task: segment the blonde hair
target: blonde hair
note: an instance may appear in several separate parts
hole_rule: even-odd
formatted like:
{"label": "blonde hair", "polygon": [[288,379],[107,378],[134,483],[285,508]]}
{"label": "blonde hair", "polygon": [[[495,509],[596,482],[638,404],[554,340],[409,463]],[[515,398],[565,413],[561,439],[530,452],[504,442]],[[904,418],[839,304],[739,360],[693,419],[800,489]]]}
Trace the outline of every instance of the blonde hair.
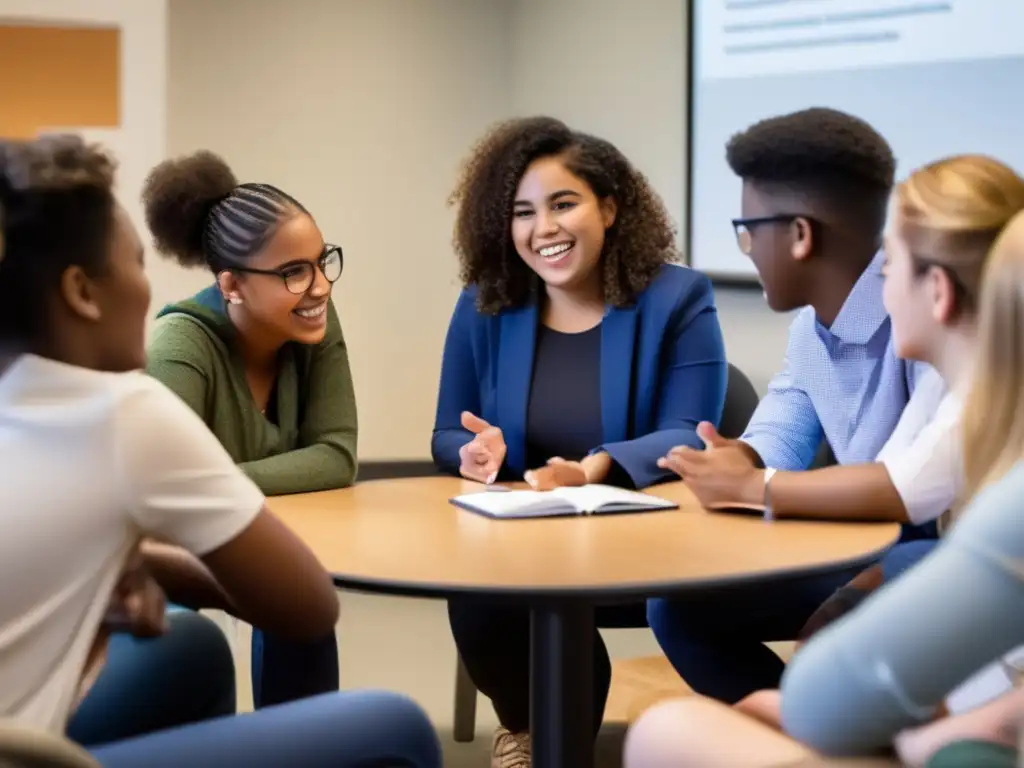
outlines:
{"label": "blonde hair", "polygon": [[980,301],[981,307],[978,324],[977,349],[972,385],[964,407],[963,419],[964,468],[967,490],[972,494],[999,478],[1024,456],[1024,409],[1020,406],[1024,392],[1024,214],[1017,214],[1004,228],[992,248],[985,269]]}
{"label": "blonde hair", "polygon": [[960,155],[937,161],[914,172],[894,190],[897,234],[907,246],[916,271],[922,273],[937,266],[949,276],[956,292],[956,312],[973,314],[978,306],[982,275],[988,254],[1000,231],[1015,214],[1024,208],[1024,180],[1010,168],[996,160],[982,155]]}
{"label": "blonde hair", "polygon": [[962,418],[965,491],[961,500],[967,500],[985,484],[1000,476],[1024,454],[1024,410],[1017,407],[1024,388],[1024,215],[1024,179],[1003,163],[982,155],[960,155],[937,161],[914,172],[895,192],[898,234],[905,242],[918,273],[936,267],[945,271],[955,286],[958,314],[977,315],[977,358],[964,364],[975,366]]}

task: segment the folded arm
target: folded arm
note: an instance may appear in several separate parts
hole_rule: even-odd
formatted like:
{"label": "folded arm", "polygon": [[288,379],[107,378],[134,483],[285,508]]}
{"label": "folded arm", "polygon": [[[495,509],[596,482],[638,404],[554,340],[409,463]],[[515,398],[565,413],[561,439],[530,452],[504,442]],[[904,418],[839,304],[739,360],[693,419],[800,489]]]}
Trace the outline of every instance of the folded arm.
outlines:
{"label": "folded arm", "polygon": [[169,601],[195,610],[212,609],[233,613],[235,609],[226,593],[207,568],[197,557],[180,547],[148,539],[141,543],[140,548],[147,570],[165,592]]}
{"label": "folded arm", "polygon": [[1024,597],[1024,587],[1017,565],[1024,556],[1024,522],[1015,512],[1024,493],[1024,465],[1018,464],[1007,476],[979,496],[935,552],[898,579],[882,587],[858,609],[818,634],[795,655],[782,681],[782,719],[785,731],[817,750],[831,754],[865,753],[888,745],[899,731],[931,720],[945,695],[979,668],[1014,648],[1024,636],[1024,614],[1015,609]]}
{"label": "folded arm", "polygon": [[675,476],[671,471],[658,467],[657,461],[674,447],[682,445],[698,448],[703,444],[695,430],[701,421],[716,423],[720,420],[725,400],[728,371],[722,334],[709,283],[701,283],[681,307],[673,326],[667,329],[664,353],[657,392],[653,394],[658,404],[656,430],[632,440],[602,445],[598,450],[605,453],[628,477],[635,488],[643,488]]}

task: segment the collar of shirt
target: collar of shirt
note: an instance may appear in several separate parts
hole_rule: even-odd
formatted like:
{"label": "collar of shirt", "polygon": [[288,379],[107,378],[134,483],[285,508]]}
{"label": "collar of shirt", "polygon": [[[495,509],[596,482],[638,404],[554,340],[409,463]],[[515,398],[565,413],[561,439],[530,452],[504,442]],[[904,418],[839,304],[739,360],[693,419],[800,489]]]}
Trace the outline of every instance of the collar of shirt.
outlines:
{"label": "collar of shirt", "polygon": [[882,298],[884,253],[879,251],[859,277],[842,306],[831,328],[827,328],[815,319],[815,328],[820,338],[827,344],[841,343],[857,345],[863,345],[868,343],[888,317]]}

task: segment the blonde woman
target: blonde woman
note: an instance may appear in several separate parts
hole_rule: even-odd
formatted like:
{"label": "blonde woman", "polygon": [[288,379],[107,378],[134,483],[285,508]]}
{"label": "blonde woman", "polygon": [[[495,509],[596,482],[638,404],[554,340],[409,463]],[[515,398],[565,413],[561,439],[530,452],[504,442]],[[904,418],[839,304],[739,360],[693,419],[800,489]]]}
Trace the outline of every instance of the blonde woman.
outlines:
{"label": "blonde woman", "polygon": [[[1017,407],[1024,384],[1024,254],[1024,180],[1001,163],[981,156],[959,156],[935,163],[914,173],[895,192],[886,242],[887,259],[885,297],[899,354],[932,364],[951,390],[936,412],[950,408],[967,389],[959,432],[966,496],[975,497],[942,543],[919,565],[868,599],[861,607],[818,634],[799,651],[783,677],[781,692],[762,692],[733,710],[704,698],[664,704],[641,717],[626,742],[627,768],[698,765],[761,766],[813,757],[815,752],[847,755],[886,749],[902,731],[901,748],[914,765],[943,765],[933,754],[946,742],[977,734],[985,742],[976,749],[994,751],[1001,760],[1012,753],[1013,729],[1005,728],[1018,702],[1008,699],[977,713],[935,724],[947,729],[947,739],[929,738],[929,729],[905,732],[937,717],[943,697],[975,671],[1024,641],[1024,615],[1018,609],[1024,593],[1024,518],[1015,513],[1024,492],[1024,412]],[[929,425],[908,409],[897,429],[926,432]]]}

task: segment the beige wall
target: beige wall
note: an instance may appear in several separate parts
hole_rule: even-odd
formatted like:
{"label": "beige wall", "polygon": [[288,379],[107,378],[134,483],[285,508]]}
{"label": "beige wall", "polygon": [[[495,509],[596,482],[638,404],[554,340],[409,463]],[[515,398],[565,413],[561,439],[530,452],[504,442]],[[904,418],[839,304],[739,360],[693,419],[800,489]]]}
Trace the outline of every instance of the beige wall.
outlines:
{"label": "beige wall", "polygon": [[[457,288],[450,244],[451,212],[443,205],[461,158],[488,123],[513,114],[546,113],[615,141],[651,179],[674,215],[683,218],[685,159],[685,0],[216,0],[170,0],[169,151],[174,154],[204,147],[223,153],[240,177],[274,182],[298,196],[316,215],[326,235],[346,247],[346,272],[335,292],[350,347],[361,420],[360,453],[364,459],[427,457],[443,337]],[[729,354],[762,389],[782,358],[788,319],[768,312],[758,292],[721,289],[717,295]],[[205,274],[176,275],[159,292],[185,294],[207,280]]]}
{"label": "beige wall", "polygon": [[[171,0],[170,13],[169,148],[173,154],[205,147],[223,154],[241,178],[276,183],[299,198],[315,215],[326,237],[344,246],[347,270],[334,292],[349,345],[360,415],[361,458],[427,458],[443,338],[457,291],[455,260],[450,247],[452,217],[445,205],[461,156],[488,124],[508,112],[510,2],[485,0]],[[182,293],[193,285],[182,279]]]}
{"label": "beige wall", "polygon": [[[513,105],[516,113],[546,113],[615,142],[650,179],[683,229],[684,222],[686,149],[686,0],[516,0],[513,42]],[[744,369],[761,391],[781,363],[790,317],[773,314],[764,304],[760,291],[719,288],[715,291],[730,360]]]}

